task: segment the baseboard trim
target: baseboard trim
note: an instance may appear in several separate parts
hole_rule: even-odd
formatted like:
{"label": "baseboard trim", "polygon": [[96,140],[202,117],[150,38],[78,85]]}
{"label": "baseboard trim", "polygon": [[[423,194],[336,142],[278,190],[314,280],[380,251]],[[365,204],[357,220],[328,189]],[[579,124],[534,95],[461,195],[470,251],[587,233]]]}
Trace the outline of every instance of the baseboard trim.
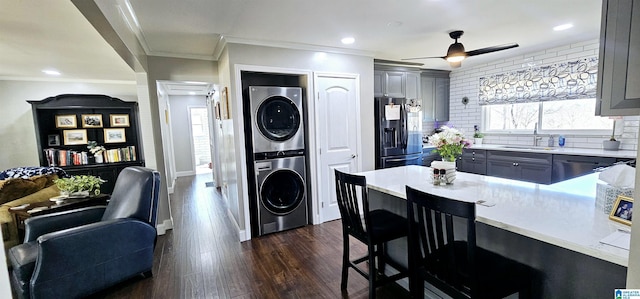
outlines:
{"label": "baseboard trim", "polygon": [[251,239],[246,237],[246,231],[240,229],[238,224],[232,213],[231,213],[230,209],[226,209],[227,214],[236,230],[238,233],[239,238],[241,242]]}
{"label": "baseboard trim", "polygon": [[196,175],[196,171],[179,171],[181,172],[176,172],[176,177],[192,176]]}
{"label": "baseboard trim", "polygon": [[156,226],[157,234],[158,235],[163,235],[165,234],[167,230],[173,229],[173,224],[172,219],[169,219],[165,220]]}
{"label": "baseboard trim", "polygon": [[172,185],[168,186],[168,194],[172,194],[174,193],[175,185],[175,178],[171,180],[171,184]]}

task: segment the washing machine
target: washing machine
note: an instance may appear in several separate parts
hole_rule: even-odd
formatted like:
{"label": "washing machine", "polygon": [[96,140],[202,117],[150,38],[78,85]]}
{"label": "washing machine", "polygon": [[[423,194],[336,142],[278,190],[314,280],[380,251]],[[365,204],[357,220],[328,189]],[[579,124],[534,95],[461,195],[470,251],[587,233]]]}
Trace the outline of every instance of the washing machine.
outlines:
{"label": "washing machine", "polygon": [[255,166],[257,190],[258,224],[259,222],[258,235],[262,235],[304,226],[308,223],[306,179],[305,170],[305,156],[298,156],[296,157],[288,157],[265,160],[255,162]]}
{"label": "washing machine", "polygon": [[304,124],[302,104],[302,89],[298,87],[251,86],[249,86],[249,94],[252,117],[252,136],[254,153],[286,151],[304,149]]}

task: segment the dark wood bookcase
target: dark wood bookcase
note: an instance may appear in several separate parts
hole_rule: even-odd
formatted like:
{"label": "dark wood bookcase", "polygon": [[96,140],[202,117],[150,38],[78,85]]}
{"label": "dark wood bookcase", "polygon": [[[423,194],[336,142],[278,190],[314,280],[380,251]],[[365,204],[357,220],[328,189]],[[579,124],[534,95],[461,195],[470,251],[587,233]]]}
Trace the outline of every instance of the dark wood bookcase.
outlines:
{"label": "dark wood bookcase", "polygon": [[[57,166],[63,168],[69,175],[77,175],[86,174],[98,176],[107,181],[101,186],[101,192],[110,194],[113,190],[117,176],[127,166],[144,166],[144,161],[140,138],[138,107],[137,102],[127,102],[110,96],[89,94],[64,94],[50,97],[39,101],[28,101],[32,106],[33,116],[40,162],[40,166]],[[97,145],[104,146],[109,154],[103,156],[107,159],[102,163],[97,163],[87,147],[87,141],[96,141]],[[101,118],[101,122],[96,121]]]}

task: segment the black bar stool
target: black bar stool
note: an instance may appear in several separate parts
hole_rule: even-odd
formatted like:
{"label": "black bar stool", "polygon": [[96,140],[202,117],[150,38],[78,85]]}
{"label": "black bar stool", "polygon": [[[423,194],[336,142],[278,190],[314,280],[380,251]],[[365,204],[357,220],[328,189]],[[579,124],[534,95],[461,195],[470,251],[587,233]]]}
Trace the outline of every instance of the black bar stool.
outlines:
{"label": "black bar stool", "polygon": [[502,298],[518,292],[520,298],[529,298],[531,286],[531,270],[527,266],[476,246],[475,203],[454,200],[422,192],[407,186],[406,190],[407,200],[407,216],[409,220],[409,236],[408,240],[410,281],[410,291],[413,298],[423,298],[424,280],[453,298]]}
{"label": "black bar stool", "polygon": [[[375,291],[378,286],[401,279],[408,276],[408,270],[387,257],[385,253],[385,242],[407,236],[407,229],[406,218],[385,210],[377,210],[369,211],[368,196],[365,177],[345,173],[335,170],[335,176],[337,199],[340,211],[343,230],[343,261],[341,285],[341,290],[347,290],[348,268],[352,267],[357,272],[369,280],[369,298],[375,298]],[[349,258],[349,235],[367,245],[368,249],[368,255],[352,261]],[[386,263],[400,272],[388,277],[384,276],[384,269]],[[369,268],[368,273],[359,268],[357,264],[364,262],[368,260]],[[376,269],[375,260],[376,256],[379,264]],[[376,274],[379,270],[381,277]]]}

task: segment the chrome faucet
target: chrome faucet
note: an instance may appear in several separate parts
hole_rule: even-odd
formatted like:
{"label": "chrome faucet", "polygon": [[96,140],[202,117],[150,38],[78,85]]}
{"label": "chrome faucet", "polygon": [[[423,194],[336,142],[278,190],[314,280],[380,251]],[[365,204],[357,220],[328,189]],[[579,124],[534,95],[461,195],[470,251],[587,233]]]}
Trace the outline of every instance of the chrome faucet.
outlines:
{"label": "chrome faucet", "polygon": [[536,121],[533,134],[533,146],[538,146],[538,141],[542,139],[542,137],[538,136],[537,128],[538,124]]}

